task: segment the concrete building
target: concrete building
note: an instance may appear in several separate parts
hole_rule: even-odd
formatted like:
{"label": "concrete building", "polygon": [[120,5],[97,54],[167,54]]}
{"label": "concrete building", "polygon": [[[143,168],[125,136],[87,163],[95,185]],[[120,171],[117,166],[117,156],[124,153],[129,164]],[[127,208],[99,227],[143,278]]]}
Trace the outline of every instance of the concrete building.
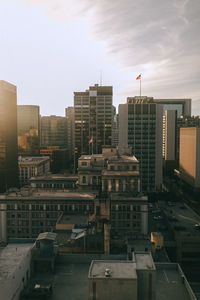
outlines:
{"label": "concrete building", "polygon": [[180,128],[180,148],[179,167],[181,179],[188,183],[191,186],[195,189],[199,189],[200,187],[200,155],[199,157],[200,149],[200,128],[196,128],[192,127],[194,128]]}
{"label": "concrete building", "polygon": [[67,107],[65,110],[65,116],[67,120],[67,147],[69,151],[69,160],[71,161],[71,165],[73,163],[74,159],[74,123],[74,107]]}
{"label": "concrete building", "polygon": [[18,159],[17,136],[17,97],[16,86],[4,81],[0,80],[0,193],[6,190],[11,187],[18,187]]}
{"label": "concrete building", "polygon": [[129,236],[132,234],[139,234],[146,235],[148,232],[148,197],[140,195],[140,178],[139,163],[134,156],[123,155],[119,155],[117,147],[112,146],[102,147],[102,154],[83,155],[79,158],[78,165],[78,185],[80,190],[93,190],[100,191],[99,204],[97,200],[95,208],[97,220],[99,217],[99,226],[101,226],[101,219],[106,219],[110,221],[111,225],[111,230],[113,233],[125,236]]}
{"label": "concrete building", "polygon": [[191,99],[154,99],[154,102],[158,104],[162,104],[163,108],[163,115],[164,115],[166,111],[171,110],[176,110],[177,112],[177,116],[178,118],[182,116],[191,116]]}
{"label": "concrete building", "polygon": [[133,156],[123,155],[119,155],[117,147],[111,146],[104,146],[102,149],[102,154],[84,155],[81,156],[78,161],[78,184],[81,189],[97,189],[101,188],[102,192],[106,193],[111,192],[133,192],[138,193],[140,190],[140,182],[139,163],[137,159]]}
{"label": "concrete building", "polygon": [[31,177],[29,181],[30,183],[31,188],[34,189],[39,190],[39,189],[58,190],[74,190],[76,189],[76,185],[78,180],[78,176],[74,176],[61,174],[50,174],[43,176]]}
{"label": "concrete building", "polygon": [[75,145],[76,161],[82,154],[96,154],[101,153],[101,147],[104,145],[112,145],[112,86],[100,86],[96,83],[94,86],[90,86],[89,89],[84,92],[74,92],[74,99],[75,133]]}
{"label": "concrete building", "polygon": [[20,298],[20,294],[25,287],[27,285],[31,275],[31,249],[33,248],[33,244],[9,244],[4,248],[0,248],[0,288],[1,292],[0,295],[0,300],[17,300]]}
{"label": "concrete building", "polygon": [[88,283],[89,291],[88,300],[108,300],[113,299],[120,300],[123,298],[127,300],[137,300],[137,276],[135,263],[128,261],[93,261],[90,266],[88,277]]}
{"label": "concrete building", "polygon": [[50,172],[50,161],[49,157],[23,157],[19,156],[18,162],[19,168],[19,176],[20,186],[28,185],[29,184],[29,180],[31,177],[38,176],[47,175],[48,172]]}
{"label": "concrete building", "polygon": [[41,119],[41,148],[51,146],[56,146],[60,148],[67,148],[67,119],[64,117],[52,115],[53,116],[42,116]]}
{"label": "concrete building", "polygon": [[26,155],[24,156],[31,155],[29,156],[39,155],[40,147],[40,107],[35,105],[19,105],[17,106],[17,110],[18,142],[18,154],[21,155]]}
{"label": "concrete building", "polygon": [[55,191],[42,190],[38,191],[29,188],[25,188],[18,192],[12,192],[0,195],[0,240],[6,242],[13,238],[36,238],[39,233],[53,231],[56,227],[57,221],[62,212],[73,214],[83,214],[94,215],[94,203],[96,198],[95,194],[83,192]]}
{"label": "concrete building", "polygon": [[162,105],[155,103],[153,98],[147,97],[129,97],[127,100],[127,104],[119,104],[119,149],[121,152],[123,148],[130,147],[132,148],[132,152],[138,160],[140,164],[141,182],[141,191],[143,192],[159,190],[162,188],[162,120],[163,116],[162,109]]}

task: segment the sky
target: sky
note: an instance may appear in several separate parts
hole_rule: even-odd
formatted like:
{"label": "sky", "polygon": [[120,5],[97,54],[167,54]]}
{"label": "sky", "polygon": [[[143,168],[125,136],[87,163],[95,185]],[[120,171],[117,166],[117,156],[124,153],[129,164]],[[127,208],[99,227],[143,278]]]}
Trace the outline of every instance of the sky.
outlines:
{"label": "sky", "polygon": [[40,106],[41,115],[65,115],[65,107],[73,105],[73,91],[85,91],[89,86],[99,83],[102,73],[102,85],[113,85],[113,104],[118,107],[119,103],[125,103],[128,96],[139,96],[139,81],[135,78],[142,73],[142,95],[158,98],[192,98],[192,115],[200,115],[200,0],[63,0],[0,0],[0,80],[5,80],[17,85],[18,104],[31,104]]}

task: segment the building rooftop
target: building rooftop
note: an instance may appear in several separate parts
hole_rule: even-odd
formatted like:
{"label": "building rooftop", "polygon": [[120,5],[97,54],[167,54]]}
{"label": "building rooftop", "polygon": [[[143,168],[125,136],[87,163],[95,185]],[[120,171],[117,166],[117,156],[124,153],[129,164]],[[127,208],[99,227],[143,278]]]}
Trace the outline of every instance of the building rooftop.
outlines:
{"label": "building rooftop", "polygon": [[135,258],[132,260],[136,262],[136,266],[138,270],[155,270],[155,266],[150,252],[148,254],[148,252],[146,253],[136,253],[134,254]]}
{"label": "building rooftop", "polygon": [[134,195],[133,192],[128,193],[122,192],[124,193],[118,193],[120,192],[114,193],[114,192],[110,194],[111,200],[122,200],[120,199],[125,198],[127,200],[133,200],[134,198],[134,201],[148,201],[148,197],[138,193],[137,195]]}
{"label": "building rooftop", "polygon": [[172,299],[191,300],[195,300],[196,298],[187,281],[187,280],[178,264],[174,263],[155,263],[157,272],[156,277],[156,299],[161,300]]}
{"label": "building rooftop", "polygon": [[30,181],[57,181],[57,180],[62,181],[69,180],[73,181],[74,180],[78,180],[78,176],[71,175],[57,174],[49,174],[45,176],[42,176],[32,177],[31,176]]}
{"label": "building rooftop", "polygon": [[38,192],[38,191],[31,190],[27,191],[23,194],[23,192],[11,192],[8,194],[0,194],[0,201],[5,200],[12,200],[21,199],[25,200],[44,199],[56,199],[58,200],[62,198],[63,199],[73,199],[88,200],[92,200],[96,198],[96,195],[92,193],[79,192],[59,191],[52,191],[42,190]]}
{"label": "building rooftop", "polygon": [[77,215],[79,214],[75,215],[73,214],[71,215],[67,214],[63,214],[58,220],[57,223],[60,224],[78,224],[76,225],[80,224],[83,225],[83,224],[87,225],[88,223],[88,215]]}
{"label": "building rooftop", "polygon": [[21,265],[25,257],[26,257],[33,246],[33,244],[9,244],[4,248],[0,248],[0,282],[6,281],[15,271],[18,266]]}
{"label": "building rooftop", "polygon": [[55,241],[57,234],[56,233],[48,232],[43,232],[45,233],[40,233],[37,239],[38,241],[41,240],[50,240]]}
{"label": "building rooftop", "polygon": [[28,157],[30,156],[25,157],[19,156],[18,159],[18,163],[21,164],[40,164],[42,162],[50,160],[48,159],[50,158],[46,156],[42,157],[30,157],[32,156]]}
{"label": "building rooftop", "polygon": [[106,278],[105,273],[106,269],[109,269],[110,277],[110,278],[129,279],[137,279],[136,266],[135,262],[129,261],[106,261],[102,260],[98,261],[99,260],[93,260],[91,264],[89,271],[88,277],[91,278]]}

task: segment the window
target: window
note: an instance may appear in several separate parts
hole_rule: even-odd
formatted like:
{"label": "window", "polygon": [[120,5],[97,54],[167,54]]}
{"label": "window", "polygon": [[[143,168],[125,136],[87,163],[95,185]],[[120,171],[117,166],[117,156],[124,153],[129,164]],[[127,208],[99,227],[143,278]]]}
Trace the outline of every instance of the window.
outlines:
{"label": "window", "polygon": [[87,166],[87,162],[82,162],[82,166]]}
{"label": "window", "polygon": [[85,184],[86,182],[86,176],[83,176],[82,179],[82,183]]}

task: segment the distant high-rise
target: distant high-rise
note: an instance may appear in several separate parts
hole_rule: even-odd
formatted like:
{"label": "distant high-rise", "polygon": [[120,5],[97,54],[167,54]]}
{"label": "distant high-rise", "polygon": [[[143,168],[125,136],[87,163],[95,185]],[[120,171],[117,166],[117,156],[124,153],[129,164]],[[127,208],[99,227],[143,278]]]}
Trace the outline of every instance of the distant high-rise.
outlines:
{"label": "distant high-rise", "polygon": [[156,104],[152,98],[148,97],[129,97],[127,100],[127,104],[119,104],[119,147],[120,151],[124,148],[131,147],[133,155],[137,158],[140,164],[141,178],[141,190],[145,192],[159,190],[162,184],[162,126],[163,116],[162,105]]}
{"label": "distant high-rise", "polygon": [[114,146],[118,146],[119,141],[118,134],[119,136],[118,126],[119,121],[118,123],[118,121],[119,117],[118,119],[118,114],[116,112],[116,108],[117,107],[113,106],[113,116],[112,131],[112,145]]}
{"label": "distant high-rise", "polygon": [[113,91],[112,86],[100,86],[96,83],[94,86],[90,86],[89,89],[84,92],[74,92],[74,98],[75,120],[75,142],[76,160],[83,154],[94,154],[101,153],[103,145],[112,145],[112,99]]}
{"label": "distant high-rise", "polygon": [[72,160],[73,160],[74,148],[74,107],[67,107],[65,110],[65,114],[67,121],[67,146],[69,153],[69,159]]}
{"label": "distant high-rise", "polygon": [[67,121],[65,117],[57,116],[51,115],[53,116],[42,116],[41,119],[41,147],[56,146],[57,146],[61,149],[63,148],[67,148]]}
{"label": "distant high-rise", "polygon": [[165,112],[165,111],[170,110],[175,110],[177,111],[177,115],[178,119],[180,116],[191,116],[191,99],[154,99],[154,102],[158,104],[162,104],[163,106],[163,116]]}
{"label": "distant high-rise", "polygon": [[163,153],[164,165],[167,172],[169,171],[173,171],[173,169],[177,167],[176,162],[177,164],[177,146],[176,142],[177,138],[176,134],[177,124],[177,111],[175,110],[167,110],[164,115],[163,118]]}
{"label": "distant high-rise", "polygon": [[18,154],[27,156],[28,155],[35,156],[33,155],[38,155],[40,151],[40,110],[39,106],[31,105],[18,105],[17,109],[18,127]]}
{"label": "distant high-rise", "polygon": [[0,192],[5,192],[8,188],[13,187],[18,187],[18,160],[17,137],[17,103],[16,86],[9,83],[1,80],[0,83]]}
{"label": "distant high-rise", "polygon": [[192,128],[180,128],[180,148],[179,167],[181,179],[182,179],[190,185],[195,189],[200,189],[200,157],[199,152],[200,154],[200,128],[190,127]]}

